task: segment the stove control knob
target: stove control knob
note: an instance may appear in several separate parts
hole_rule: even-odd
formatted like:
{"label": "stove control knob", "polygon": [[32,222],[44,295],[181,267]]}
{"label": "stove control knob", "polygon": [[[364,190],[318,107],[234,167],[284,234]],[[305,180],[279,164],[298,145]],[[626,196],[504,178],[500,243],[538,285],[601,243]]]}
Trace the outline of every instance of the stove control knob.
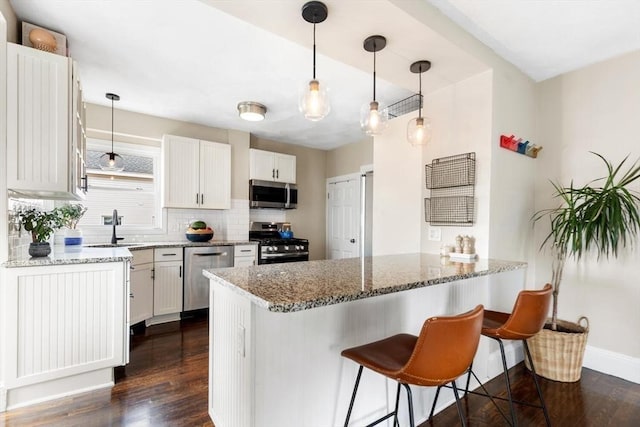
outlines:
{"label": "stove control knob", "polygon": [[270,247],[271,251],[277,251],[278,248],[276,246],[272,246]]}
{"label": "stove control knob", "polygon": [[284,246],[284,250],[287,251],[289,250],[289,246]]}
{"label": "stove control knob", "polygon": [[298,245],[297,246],[296,244],[295,249],[299,251],[302,250],[302,247]]}

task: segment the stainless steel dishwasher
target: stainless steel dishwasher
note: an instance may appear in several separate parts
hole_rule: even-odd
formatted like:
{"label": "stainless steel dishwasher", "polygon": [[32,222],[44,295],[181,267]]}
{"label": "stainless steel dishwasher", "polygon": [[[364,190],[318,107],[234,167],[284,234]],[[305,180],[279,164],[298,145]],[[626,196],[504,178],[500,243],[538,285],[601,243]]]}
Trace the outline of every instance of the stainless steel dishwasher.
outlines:
{"label": "stainless steel dishwasher", "polygon": [[225,245],[218,246],[185,247],[185,268],[184,287],[183,310],[186,311],[207,308],[209,305],[209,279],[202,274],[202,269],[209,269],[227,267],[233,267],[233,246]]}

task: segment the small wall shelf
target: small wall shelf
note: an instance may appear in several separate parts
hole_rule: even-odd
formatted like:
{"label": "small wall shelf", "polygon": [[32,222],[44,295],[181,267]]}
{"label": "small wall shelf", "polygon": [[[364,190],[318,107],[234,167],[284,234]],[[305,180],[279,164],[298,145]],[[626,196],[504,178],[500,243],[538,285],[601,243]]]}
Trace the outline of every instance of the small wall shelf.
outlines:
{"label": "small wall shelf", "polygon": [[442,158],[434,159],[431,164],[425,166],[425,172],[426,188],[431,190],[430,198],[424,198],[425,221],[438,226],[470,226],[474,224],[475,201],[474,197],[475,179],[475,153],[471,152]]}

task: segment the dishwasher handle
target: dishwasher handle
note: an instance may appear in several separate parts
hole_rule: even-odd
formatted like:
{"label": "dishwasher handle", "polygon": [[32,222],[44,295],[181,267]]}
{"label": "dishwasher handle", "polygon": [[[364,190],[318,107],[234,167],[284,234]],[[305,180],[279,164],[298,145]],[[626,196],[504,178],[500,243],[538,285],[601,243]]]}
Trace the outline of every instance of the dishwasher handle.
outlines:
{"label": "dishwasher handle", "polygon": [[192,255],[197,256],[206,257],[215,256],[226,256],[229,254],[226,252],[215,252],[213,253],[196,253]]}

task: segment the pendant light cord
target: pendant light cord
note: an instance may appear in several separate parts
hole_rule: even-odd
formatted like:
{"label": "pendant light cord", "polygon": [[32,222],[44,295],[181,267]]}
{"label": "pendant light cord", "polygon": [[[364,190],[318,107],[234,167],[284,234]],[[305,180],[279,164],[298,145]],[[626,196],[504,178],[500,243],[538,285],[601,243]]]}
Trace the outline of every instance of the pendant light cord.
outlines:
{"label": "pendant light cord", "polygon": [[373,100],[375,103],[376,99],[376,51],[375,40],[374,43],[373,62]]}
{"label": "pendant light cord", "polygon": [[423,100],[422,96],[422,92],[421,87],[422,89],[421,83],[422,69],[422,65],[420,65],[419,74],[419,118],[422,118],[421,114],[422,106],[422,100]]}
{"label": "pendant light cord", "polygon": [[314,14],[313,31],[313,80],[317,79],[316,78],[316,18]]}
{"label": "pendant light cord", "polygon": [[114,99],[112,96],[111,100],[112,104],[111,113],[111,123],[112,133],[111,137],[112,141],[112,150],[111,152],[113,155],[114,151]]}

